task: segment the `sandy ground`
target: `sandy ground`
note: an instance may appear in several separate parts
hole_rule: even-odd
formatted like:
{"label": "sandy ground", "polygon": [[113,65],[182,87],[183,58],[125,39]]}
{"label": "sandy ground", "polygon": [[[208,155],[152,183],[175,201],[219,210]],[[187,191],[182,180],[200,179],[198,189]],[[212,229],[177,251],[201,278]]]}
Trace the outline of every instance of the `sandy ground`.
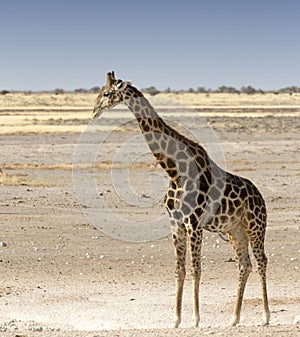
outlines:
{"label": "sandy ground", "polygon": [[[266,199],[269,215],[266,248],[269,261],[268,278],[271,318],[270,327],[261,327],[260,287],[255,265],[247,285],[240,326],[228,328],[232,312],[237,282],[237,271],[229,245],[217,235],[206,232],[203,244],[203,269],[201,285],[201,323],[198,329],[190,329],[192,308],[191,277],[187,276],[185,287],[182,326],[176,330],[171,328],[174,298],[174,259],[167,218],[161,201],[167,182],[163,172],[156,166],[130,113],[122,108],[106,112],[100,121],[89,123],[95,95],[10,94],[0,97],[0,145],[1,151],[0,198],[0,336],[183,336],[206,335],[231,336],[300,336],[300,330],[299,243],[300,211],[299,207],[300,191],[300,95],[257,95],[253,96],[233,95],[159,95],[152,99],[159,111],[171,124],[182,132],[202,142],[215,160],[230,171],[248,178],[255,182]],[[181,106],[190,102],[191,107]]]}

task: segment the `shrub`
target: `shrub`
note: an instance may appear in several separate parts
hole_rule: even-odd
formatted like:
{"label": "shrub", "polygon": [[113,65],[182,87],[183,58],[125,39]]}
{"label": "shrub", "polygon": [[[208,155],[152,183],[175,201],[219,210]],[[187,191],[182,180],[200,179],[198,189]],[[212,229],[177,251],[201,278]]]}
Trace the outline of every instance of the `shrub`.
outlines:
{"label": "shrub", "polygon": [[5,95],[11,92],[7,90],[1,90],[0,93],[1,95]]}
{"label": "shrub", "polygon": [[74,92],[77,93],[86,93],[89,91],[87,89],[81,88],[77,88],[79,89],[75,89]]}
{"label": "shrub", "polygon": [[152,96],[159,94],[161,92],[154,86],[150,86],[150,87],[142,89],[141,91],[145,93],[147,93],[151,95]]}
{"label": "shrub", "polygon": [[55,95],[62,94],[64,94],[64,89],[58,88],[57,87],[54,91]]}
{"label": "shrub", "polygon": [[238,92],[240,91],[235,88],[231,86],[227,86],[223,85],[224,86],[220,86],[218,89],[218,92],[223,93],[240,93]]}
{"label": "shrub", "polygon": [[255,88],[254,88],[250,85],[246,87],[242,87],[240,90],[241,93],[244,93],[249,95],[251,94],[255,94],[257,92]]}
{"label": "shrub", "polygon": [[95,86],[90,89],[89,90],[90,93],[99,93],[100,91],[100,87],[99,86]]}

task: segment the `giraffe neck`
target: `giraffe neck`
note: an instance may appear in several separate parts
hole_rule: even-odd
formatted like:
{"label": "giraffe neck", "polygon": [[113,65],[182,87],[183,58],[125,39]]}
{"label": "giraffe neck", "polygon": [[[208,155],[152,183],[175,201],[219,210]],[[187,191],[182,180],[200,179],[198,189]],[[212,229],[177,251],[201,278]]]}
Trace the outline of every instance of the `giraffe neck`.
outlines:
{"label": "giraffe neck", "polygon": [[[187,162],[191,161],[195,161],[196,153],[202,157],[202,166],[206,166],[209,161],[208,155],[202,146],[188,139],[168,125],[163,120],[140,91],[130,85],[123,95],[124,102],[133,113],[137,120],[142,133],[150,149],[162,168],[163,168],[172,180],[176,180],[183,177],[181,175],[189,175]],[[201,168],[199,165],[194,163],[192,166],[198,173]]]}
{"label": "giraffe neck", "polygon": [[[142,132],[148,132],[147,126],[145,131],[144,126],[148,124],[150,123],[145,124],[148,120],[148,118],[157,119],[163,121],[162,119],[155,110],[149,102],[139,90],[134,87],[129,85],[126,89],[122,96],[123,101],[132,112],[136,118],[138,122]],[[145,122],[141,123],[143,119]]]}

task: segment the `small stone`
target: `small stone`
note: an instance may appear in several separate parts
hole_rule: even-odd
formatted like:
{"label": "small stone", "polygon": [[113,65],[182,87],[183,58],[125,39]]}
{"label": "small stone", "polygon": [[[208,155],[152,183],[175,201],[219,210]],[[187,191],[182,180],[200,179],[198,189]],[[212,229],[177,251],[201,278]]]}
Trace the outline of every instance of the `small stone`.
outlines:
{"label": "small stone", "polygon": [[7,327],[5,325],[1,325],[0,328],[0,332],[7,332]]}
{"label": "small stone", "polygon": [[293,323],[295,325],[299,325],[300,323],[300,315],[298,315],[294,318]]}
{"label": "small stone", "polygon": [[3,242],[0,242],[0,247],[7,247],[7,243]]}
{"label": "small stone", "polygon": [[17,325],[16,324],[16,320],[12,320],[7,323],[7,327],[9,330],[10,331],[17,331],[18,329]]}

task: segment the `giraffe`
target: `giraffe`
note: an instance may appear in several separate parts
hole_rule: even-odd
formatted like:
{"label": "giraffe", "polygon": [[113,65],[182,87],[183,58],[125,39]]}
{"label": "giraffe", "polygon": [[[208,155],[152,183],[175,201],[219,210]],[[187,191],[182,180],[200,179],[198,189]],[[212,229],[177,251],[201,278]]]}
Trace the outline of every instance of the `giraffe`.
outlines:
{"label": "giraffe", "polygon": [[261,284],[263,313],[262,318],[262,325],[269,325],[270,313],[268,303],[266,277],[267,258],[264,249],[264,242],[267,216],[265,202],[257,187],[249,180],[225,171],[216,164],[201,145],[187,138],[165,123],[141,92],[128,81],[116,80],[114,72],[109,72],[104,85],[97,97],[93,113],[93,118],[98,118],[104,110],[124,102],[133,113],[148,145],[154,156],[169,178],[169,185],[164,199],[164,203],[170,218],[175,255],[175,275],[176,283],[174,317],[173,325],[176,329],[181,322],[183,286],[186,274],[186,261],[187,245],[190,251],[191,271],[193,286],[193,326],[197,327],[200,321],[199,308],[199,290],[201,271],[201,249],[204,229],[226,235],[232,248],[238,268],[238,284],[231,325],[235,326],[239,323],[244,291],[248,277],[252,269],[249,253],[249,243],[252,249],[256,262]]}

